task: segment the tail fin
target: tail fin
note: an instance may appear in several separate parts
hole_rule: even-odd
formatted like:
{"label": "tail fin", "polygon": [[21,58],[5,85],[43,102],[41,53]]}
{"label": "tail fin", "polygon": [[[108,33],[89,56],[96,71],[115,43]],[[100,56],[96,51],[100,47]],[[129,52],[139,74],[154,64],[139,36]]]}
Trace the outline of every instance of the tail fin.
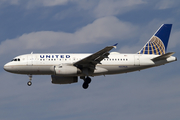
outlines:
{"label": "tail fin", "polygon": [[137,54],[149,54],[162,55],[166,53],[166,51],[169,39],[172,26],[172,24],[163,24],[157,31],[144,46]]}

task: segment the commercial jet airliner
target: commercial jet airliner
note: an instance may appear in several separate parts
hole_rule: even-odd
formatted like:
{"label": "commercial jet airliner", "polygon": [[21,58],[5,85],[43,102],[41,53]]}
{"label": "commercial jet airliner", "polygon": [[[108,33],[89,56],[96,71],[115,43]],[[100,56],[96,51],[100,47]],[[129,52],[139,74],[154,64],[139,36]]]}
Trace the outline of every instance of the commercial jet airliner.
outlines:
{"label": "commercial jet airliner", "polygon": [[108,46],[101,50],[92,54],[70,54],[60,53],[48,54],[50,53],[34,54],[34,53],[22,55],[16,57],[10,62],[4,65],[4,70],[12,73],[21,74],[25,74],[29,76],[29,80],[27,84],[28,86],[32,86],[32,75],[51,75],[52,83],[57,84],[69,84],[78,82],[78,77],[84,80],[82,87],[86,90],[91,82],[91,77],[102,75],[106,75],[126,73],[130,72],[137,71],[166,64],[167,63],[173,62],[177,60],[177,58],[173,56],[174,52],[170,52],[166,53],[167,48],[171,30],[173,24],[163,24],[144,46],[140,51],[134,54],[126,54],[115,52],[109,52],[111,49],[116,48],[117,44],[112,46]]}

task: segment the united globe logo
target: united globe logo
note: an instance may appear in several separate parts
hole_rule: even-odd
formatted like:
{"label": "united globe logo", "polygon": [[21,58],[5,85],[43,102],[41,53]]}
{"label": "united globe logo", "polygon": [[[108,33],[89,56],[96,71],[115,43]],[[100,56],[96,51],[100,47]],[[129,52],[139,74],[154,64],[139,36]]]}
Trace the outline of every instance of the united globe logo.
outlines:
{"label": "united globe logo", "polygon": [[163,43],[158,37],[154,36],[148,41],[148,43],[137,53],[140,54],[150,54],[161,55],[165,54],[165,47]]}

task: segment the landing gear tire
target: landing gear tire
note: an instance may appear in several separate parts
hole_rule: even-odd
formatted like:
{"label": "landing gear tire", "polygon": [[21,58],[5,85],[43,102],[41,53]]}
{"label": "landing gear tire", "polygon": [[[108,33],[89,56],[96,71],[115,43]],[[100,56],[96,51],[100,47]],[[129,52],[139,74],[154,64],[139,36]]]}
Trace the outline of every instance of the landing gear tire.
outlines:
{"label": "landing gear tire", "polygon": [[87,89],[88,88],[90,83],[91,83],[91,78],[89,77],[87,77],[84,81],[83,85],[81,86],[85,89]]}
{"label": "landing gear tire", "polygon": [[31,80],[30,82],[29,80],[27,83],[28,86],[31,86],[32,84]]}
{"label": "landing gear tire", "polygon": [[91,82],[91,78],[87,77],[85,80],[86,83],[90,84]]}
{"label": "landing gear tire", "polygon": [[89,87],[89,84],[85,82],[84,82],[82,86],[85,90],[86,89]]}

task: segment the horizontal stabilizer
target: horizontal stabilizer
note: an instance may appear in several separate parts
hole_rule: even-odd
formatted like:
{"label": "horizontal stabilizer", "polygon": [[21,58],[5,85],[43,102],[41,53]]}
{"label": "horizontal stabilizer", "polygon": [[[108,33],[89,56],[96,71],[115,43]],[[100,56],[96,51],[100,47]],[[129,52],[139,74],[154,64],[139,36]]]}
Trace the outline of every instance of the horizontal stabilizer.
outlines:
{"label": "horizontal stabilizer", "polygon": [[152,59],[153,61],[157,61],[166,59],[173,55],[175,52],[170,52],[159,56]]}

